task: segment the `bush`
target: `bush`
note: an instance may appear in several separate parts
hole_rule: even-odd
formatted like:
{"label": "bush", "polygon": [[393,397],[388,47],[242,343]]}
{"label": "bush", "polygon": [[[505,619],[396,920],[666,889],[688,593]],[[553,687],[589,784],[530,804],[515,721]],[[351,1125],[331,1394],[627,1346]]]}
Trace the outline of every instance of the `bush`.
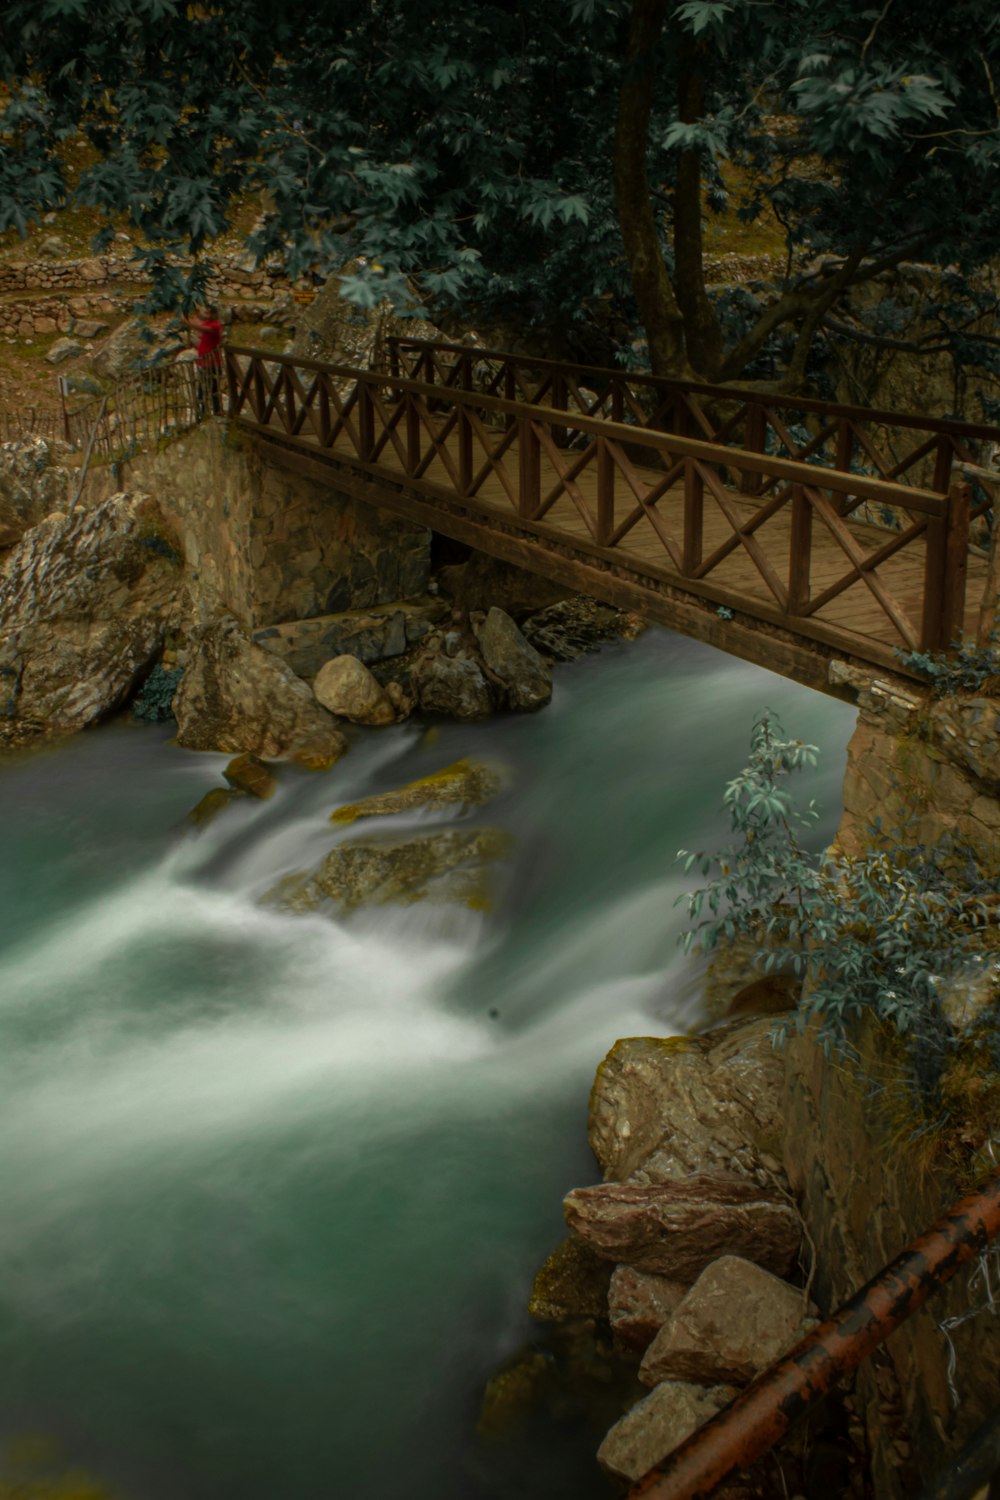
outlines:
{"label": "bush", "polygon": [[993,1068],[1000,1064],[1000,967],[983,957],[997,947],[995,882],[984,878],[973,851],[952,846],[930,849],[907,840],[906,829],[885,831],[877,821],[870,830],[874,847],[859,855],[809,853],[799,835],[816,818],[814,804],[799,814],[783,782],[793,771],[816,762],[817,747],[786,738],[778,719],[768,711],[753,725],[750,762],[724,791],[735,840],[716,854],[678,852],[688,870],[697,865],[708,883],[681,897],[693,924],[682,938],[687,949],[697,940],[706,951],[739,934],[749,934],[759,945],[755,958],[762,972],[793,972],[805,981],[796,1024],[815,1023],[823,1048],[851,1057],[850,1036],[855,1020],[867,1014],[890,1024],[907,1043],[906,1056],[915,1095],[925,1114],[942,1110],[941,1082],[955,1049],[965,1036],[949,1018],[949,997],[977,971],[991,977],[992,994],[978,1010],[977,1045],[988,1050]]}
{"label": "bush", "polygon": [[133,717],[140,720],[161,721],[173,719],[171,704],[173,697],[183,674],[183,668],[167,669],[159,662],[152,670],[133,702],[132,709]]}

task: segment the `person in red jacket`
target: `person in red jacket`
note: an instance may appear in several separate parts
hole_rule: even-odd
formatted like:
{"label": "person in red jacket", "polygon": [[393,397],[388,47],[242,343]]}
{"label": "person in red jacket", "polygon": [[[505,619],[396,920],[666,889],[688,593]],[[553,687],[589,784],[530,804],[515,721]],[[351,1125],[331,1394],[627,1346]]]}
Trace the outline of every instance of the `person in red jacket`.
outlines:
{"label": "person in red jacket", "polygon": [[207,305],[201,315],[184,319],[190,327],[198,332],[197,358],[200,400],[203,410],[207,411],[209,400],[214,414],[219,415],[221,411],[222,344],[224,336],[224,329],[215,306]]}

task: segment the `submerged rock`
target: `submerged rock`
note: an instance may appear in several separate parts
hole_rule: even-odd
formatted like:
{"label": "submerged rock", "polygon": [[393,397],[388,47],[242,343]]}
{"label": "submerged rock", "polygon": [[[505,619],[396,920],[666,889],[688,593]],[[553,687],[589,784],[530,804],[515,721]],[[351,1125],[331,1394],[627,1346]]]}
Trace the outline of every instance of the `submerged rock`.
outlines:
{"label": "submerged rock", "polygon": [[232,788],[261,800],[265,800],[271,797],[276,789],[277,784],[274,774],[264,761],[250,754],[244,754],[233,759],[223,770],[223,776]]}
{"label": "submerged rock", "polygon": [[217,788],[210,789],[188,814],[188,821],[197,827],[203,827],[211,822],[230,805],[245,798],[247,794],[243,790],[233,787]]}
{"label": "submerged rock", "polygon": [[803,1292],[751,1262],[728,1254],[709,1265],[679,1303],[646,1352],[638,1377],[649,1386],[665,1380],[683,1379],[708,1384],[747,1384],[800,1340],[812,1324]]}
{"label": "submerged rock", "polygon": [[253,645],[238,622],[231,616],[225,616],[192,632],[187,667],[172,704],[178,727],[177,742],[185,748],[239,753],[246,752],[268,760],[289,758],[302,760],[306,764],[332,764],[348,749],[333,717],[316,702],[311,690],[282,661]]}
{"label": "submerged rock", "polygon": [[567,1319],[591,1318],[604,1320],[607,1316],[608,1290],[611,1273],[610,1265],[578,1238],[571,1236],[563,1240],[546,1260],[536,1275],[528,1305],[530,1315],[542,1322],[560,1322]]}
{"label": "submerged rock", "polygon": [[343,806],[331,814],[331,821],[346,824],[371,816],[386,816],[416,808],[452,804],[468,807],[482,804],[499,789],[501,782],[500,774],[489,766],[463,759],[395,790],[373,796],[360,802]]}
{"label": "submerged rock", "polygon": [[710,1262],[726,1254],[737,1254],[781,1275],[788,1274],[796,1264],[802,1237],[801,1219],[786,1199],[749,1181],[695,1175],[683,1180],[651,1184],[611,1182],[571,1191],[563,1201],[567,1226],[603,1257],[680,1281],[693,1282]]}
{"label": "submerged rock", "polygon": [[496,879],[495,864],[508,853],[511,842],[508,834],[492,828],[464,829],[450,828],[396,839],[372,835],[336,845],[313,873],[288,876],[263,898],[265,902],[292,911],[313,911],[330,900],[346,912],[362,905],[409,904],[422,900],[434,904],[460,904],[475,910],[487,910],[492,904]]}

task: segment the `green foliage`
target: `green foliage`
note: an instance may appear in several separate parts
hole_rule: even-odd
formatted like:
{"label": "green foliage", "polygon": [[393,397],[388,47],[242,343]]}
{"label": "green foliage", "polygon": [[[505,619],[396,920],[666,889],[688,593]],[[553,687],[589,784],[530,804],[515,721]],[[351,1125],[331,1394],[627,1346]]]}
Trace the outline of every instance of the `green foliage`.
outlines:
{"label": "green foliage", "polygon": [[1000,648],[994,635],[984,646],[966,640],[955,644],[950,653],[929,653],[896,649],[896,655],[903,664],[922,675],[930,684],[936,697],[945,697],[964,692],[979,692],[990,678],[1000,677]]}
{"label": "green foliage", "polygon": [[750,761],[724,792],[735,840],[718,854],[679,852],[687,870],[697,866],[707,882],[681,898],[692,924],[682,939],[688,949],[696,939],[706,951],[743,933],[759,944],[755,960],[763,972],[794,973],[805,981],[796,1023],[815,1022],[823,1044],[850,1056],[849,1036],[857,1019],[872,1015],[912,1042],[908,1056],[918,1099],[931,1112],[940,1105],[940,1083],[957,1040],[943,1004],[952,985],[965,983],[986,960],[983,950],[995,943],[994,883],[984,878],[971,851],[939,846],[930,850],[911,840],[906,830],[871,829],[873,847],[858,855],[811,853],[801,835],[816,817],[813,803],[803,814],[796,811],[785,783],[790,773],[815,763],[816,747],[786,738],[777,717],[767,711],[753,726]]}
{"label": "green foliage", "polygon": [[172,719],[172,700],[183,674],[183,668],[167,669],[157,662],[133,701],[132,708],[133,717],[139,720],[162,721]]}

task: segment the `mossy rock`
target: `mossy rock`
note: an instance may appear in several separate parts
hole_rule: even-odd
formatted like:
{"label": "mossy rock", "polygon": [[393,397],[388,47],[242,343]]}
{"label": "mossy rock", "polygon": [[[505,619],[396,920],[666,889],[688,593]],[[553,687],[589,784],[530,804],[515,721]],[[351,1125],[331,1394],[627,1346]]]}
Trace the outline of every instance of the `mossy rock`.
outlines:
{"label": "mossy rock", "polygon": [[479,912],[491,909],[494,900],[497,862],[509,853],[512,841],[508,833],[492,828],[448,829],[402,838],[369,837],[342,843],[333,849],[314,872],[288,876],[262,898],[264,903],[292,912],[313,912],[330,900],[344,912],[362,906],[407,905],[422,901],[437,905],[458,904]]}
{"label": "mossy rock", "polygon": [[571,1236],[563,1240],[546,1260],[536,1275],[528,1305],[530,1315],[540,1321],[553,1322],[573,1318],[590,1318],[606,1320],[608,1316],[608,1291],[613,1268],[611,1263],[595,1254],[583,1241]]}
{"label": "mossy rock", "polygon": [[501,777],[496,770],[488,766],[471,762],[467,757],[391,792],[383,793],[337,809],[331,816],[331,822],[349,824],[366,817],[385,816],[418,808],[460,803],[464,807],[482,805],[501,787]]}
{"label": "mossy rock", "polygon": [[230,786],[225,788],[212,788],[188,814],[188,821],[197,827],[206,826],[235,801],[243,799],[247,794]]}

